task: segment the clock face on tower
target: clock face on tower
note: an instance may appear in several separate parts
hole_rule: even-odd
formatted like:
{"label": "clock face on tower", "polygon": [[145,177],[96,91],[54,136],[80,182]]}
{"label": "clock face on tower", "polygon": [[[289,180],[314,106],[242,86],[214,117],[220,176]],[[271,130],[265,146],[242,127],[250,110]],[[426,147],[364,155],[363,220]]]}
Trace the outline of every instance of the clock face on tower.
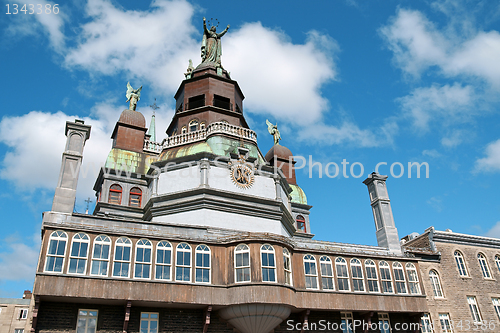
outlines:
{"label": "clock face on tower", "polygon": [[254,179],[254,174],[252,169],[248,166],[242,163],[236,163],[232,165],[230,175],[232,180],[235,185],[241,188],[248,188],[253,185]]}

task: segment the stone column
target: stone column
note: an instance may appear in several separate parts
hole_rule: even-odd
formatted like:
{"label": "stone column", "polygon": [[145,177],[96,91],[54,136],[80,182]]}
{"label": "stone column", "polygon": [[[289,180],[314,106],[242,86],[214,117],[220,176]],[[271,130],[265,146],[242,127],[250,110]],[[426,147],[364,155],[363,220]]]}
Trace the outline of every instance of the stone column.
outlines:
{"label": "stone column", "polygon": [[389,176],[383,176],[374,172],[367,179],[362,182],[367,185],[369,192],[373,215],[375,221],[378,246],[385,248],[396,254],[401,254],[401,247],[397,229],[395,225],[390,202],[386,186],[386,180]]}
{"label": "stone column", "polygon": [[83,151],[86,140],[90,137],[91,126],[85,125],[83,120],[75,120],[75,122],[66,121],[65,134],[67,137],[66,148],[62,155],[62,163],[59,177],[53,200],[52,211],[64,213],[72,213],[74,209],[76,195],[76,191],[81,163],[83,158]]}

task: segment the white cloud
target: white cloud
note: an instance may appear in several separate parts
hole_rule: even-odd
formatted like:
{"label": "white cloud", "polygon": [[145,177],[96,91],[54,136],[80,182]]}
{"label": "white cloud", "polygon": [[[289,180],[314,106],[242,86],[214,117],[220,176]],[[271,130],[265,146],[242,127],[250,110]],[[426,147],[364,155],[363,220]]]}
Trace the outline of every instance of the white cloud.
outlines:
{"label": "white cloud", "polygon": [[489,237],[500,238],[500,221],[498,221],[490,230],[485,233],[485,236]]}
{"label": "white cloud", "polygon": [[10,280],[17,281],[21,280],[26,281],[32,281],[34,276],[39,254],[40,243],[39,234],[33,245],[27,245],[19,241],[19,240],[12,236],[2,240],[2,252],[0,252],[0,280]]}
{"label": "white cloud", "polygon": [[[500,88],[500,34],[496,31],[479,31],[474,28],[472,16],[464,10],[460,4],[446,2],[433,5],[448,16],[446,25],[439,28],[421,12],[416,10],[399,9],[394,17],[390,19],[389,23],[379,30],[388,47],[393,53],[394,64],[403,71],[404,75],[419,79],[424,73],[428,74],[422,82],[436,81],[423,87],[413,89],[410,94],[397,100],[401,105],[404,115],[409,116],[415,129],[421,132],[429,131],[432,122],[439,126],[452,127],[458,123],[469,121],[489,108],[488,103],[498,100]],[[449,147],[456,146],[462,142],[462,138],[457,134],[442,138],[442,145]],[[452,84],[442,84],[443,79],[456,81]],[[459,21],[455,16],[460,17]]]}
{"label": "white cloud", "polygon": [[486,146],[485,151],[485,157],[476,160],[475,167],[475,172],[491,172],[500,171],[500,139],[490,143]]}
{"label": "white cloud", "polygon": [[475,104],[476,97],[472,86],[465,86],[455,83],[453,86],[448,85],[440,86],[436,85],[414,89],[410,95],[397,99],[406,115],[411,119],[416,129],[424,132],[428,130],[430,121],[438,120],[442,123],[448,124],[463,121],[468,119],[469,114],[473,112],[471,109]]}

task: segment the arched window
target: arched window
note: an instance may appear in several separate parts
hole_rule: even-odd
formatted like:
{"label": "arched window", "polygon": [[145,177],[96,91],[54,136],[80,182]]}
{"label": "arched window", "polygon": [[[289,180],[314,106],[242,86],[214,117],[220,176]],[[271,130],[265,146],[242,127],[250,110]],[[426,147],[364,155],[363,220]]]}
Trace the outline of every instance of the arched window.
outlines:
{"label": "arched window", "polygon": [[191,120],[189,124],[189,132],[193,132],[198,130],[198,120]]}
{"label": "arched window", "polygon": [[245,244],[239,244],[235,250],[235,282],[250,282],[251,278],[250,271],[250,252],[249,247]]}
{"label": "arched window", "polygon": [[191,268],[191,247],[186,243],[180,243],[176,249],[176,281],[181,281],[190,282],[191,280],[190,276]]}
{"label": "arched window", "polygon": [[187,133],[187,127],[185,126],[184,125],[181,129],[181,134],[183,134]]}
{"label": "arched window", "polygon": [[365,261],[365,266],[367,278],[368,288],[369,292],[379,292],[379,288],[377,270],[375,262],[369,259]]}
{"label": "arched window", "polygon": [[484,278],[491,278],[491,276],[487,262],[485,256],[481,253],[480,253],[477,255],[479,264],[480,265],[482,274]]}
{"label": "arched window", "polygon": [[412,263],[407,263],[406,266],[406,273],[407,271],[409,289],[411,294],[421,294],[421,293],[417,271],[415,265]]}
{"label": "arched window", "polygon": [[355,258],[352,258],[350,262],[352,278],[353,280],[353,291],[364,291],[364,280],[362,266],[361,261]]}
{"label": "arched window", "polygon": [[396,290],[398,294],[407,294],[406,285],[404,271],[402,264],[398,262],[393,262],[394,277],[396,288]]}
{"label": "arched window", "polygon": [[66,246],[68,237],[66,233],[62,231],[55,231],[50,235],[49,242],[47,252],[45,270],[47,272],[62,272],[64,262]]}
{"label": "arched window", "polygon": [[500,273],[500,255],[496,255],[495,257],[495,261],[497,268],[499,271]]}
{"label": "arched window", "polygon": [[443,298],[443,292],[441,287],[440,280],[438,273],[434,270],[432,270],[429,272],[429,276],[433,292],[435,298]]}
{"label": "arched window", "polygon": [[171,280],[171,272],[172,252],[172,248],[171,244],[167,241],[161,241],[157,244],[156,251],[156,259],[155,278],[161,280]]}
{"label": "arched window", "polygon": [[305,218],[301,215],[297,215],[296,220],[296,225],[297,231],[306,233],[306,223]]}
{"label": "arched window", "polygon": [[455,259],[460,276],[468,276],[468,275],[464,259],[462,253],[458,251],[455,251],[454,254]]}
{"label": "arched window", "polygon": [[291,256],[289,251],[287,248],[283,248],[283,256],[284,270],[285,280],[285,284],[290,285],[292,285],[292,279],[291,260]]}
{"label": "arched window", "polygon": [[140,188],[136,187],[135,187],[131,189],[129,195],[129,206],[132,207],[141,207],[142,199],[142,192]]}
{"label": "arched window", "polygon": [[124,277],[129,278],[130,269],[131,251],[132,243],[129,238],[123,237],[119,237],[115,243],[115,247],[113,269],[113,277]]}
{"label": "arched window", "polygon": [[108,203],[119,205],[121,204],[122,191],[122,187],[121,186],[117,184],[114,184],[110,187],[108,199]]}
{"label": "arched window", "polygon": [[195,281],[201,283],[210,283],[211,281],[210,271],[211,265],[211,252],[208,246],[204,245],[199,245],[196,247],[195,254],[196,261],[195,266]]}
{"label": "arched window", "polygon": [[320,259],[320,266],[322,285],[322,289],[325,290],[335,290],[333,279],[334,276],[331,259],[327,256],[321,256]]}
{"label": "arched window", "polygon": [[136,244],[136,251],[134,271],[134,277],[142,279],[149,279],[151,275],[151,262],[152,244],[149,240],[145,239],[140,239]]}
{"label": "arched window", "polygon": [[272,246],[268,244],[262,245],[260,250],[261,252],[262,279],[263,282],[276,282],[276,272],[275,255],[275,251]]}
{"label": "arched window", "polygon": [[100,276],[108,276],[109,254],[111,243],[110,238],[104,235],[98,235],[94,240],[91,270],[90,274]]}
{"label": "arched window", "polygon": [[391,274],[390,267],[388,263],[382,260],[379,264],[380,272],[381,276],[382,290],[385,293],[393,293],[392,279]]}
{"label": "arched window", "polygon": [[306,255],[305,255],[303,259],[305,272],[305,281],[306,289],[318,289],[318,288],[316,261],[313,255],[308,254]]}
{"label": "arched window", "polygon": [[335,261],[336,270],[338,286],[338,290],[341,291],[349,291],[350,289],[349,279],[349,275],[347,267],[347,263],[345,259],[340,257],[337,257]]}
{"label": "arched window", "polygon": [[78,233],[73,236],[70,254],[68,272],[70,274],[85,274],[86,270],[88,251],[89,241],[89,236],[84,233]]}
{"label": "arched window", "polygon": [[201,122],[200,125],[200,130],[201,130],[205,129],[206,125],[205,122]]}

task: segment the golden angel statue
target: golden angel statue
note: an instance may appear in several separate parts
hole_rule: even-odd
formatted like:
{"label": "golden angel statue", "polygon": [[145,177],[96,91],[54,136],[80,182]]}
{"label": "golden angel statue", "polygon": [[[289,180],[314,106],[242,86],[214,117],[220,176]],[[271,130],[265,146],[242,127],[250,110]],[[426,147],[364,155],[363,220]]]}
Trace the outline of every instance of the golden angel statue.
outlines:
{"label": "golden angel statue", "polygon": [[280,132],[279,132],[277,124],[275,125],[274,125],[266,119],[266,123],[268,127],[268,130],[271,135],[273,135],[275,145],[279,145],[279,140],[281,140]]}

